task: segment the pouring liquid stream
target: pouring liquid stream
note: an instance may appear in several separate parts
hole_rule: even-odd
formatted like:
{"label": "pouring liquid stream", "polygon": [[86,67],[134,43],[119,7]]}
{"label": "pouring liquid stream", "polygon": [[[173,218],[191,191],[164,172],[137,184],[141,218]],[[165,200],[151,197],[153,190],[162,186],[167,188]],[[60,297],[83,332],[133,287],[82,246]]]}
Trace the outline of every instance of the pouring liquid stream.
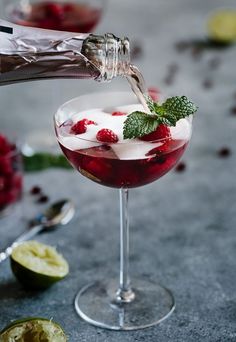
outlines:
{"label": "pouring liquid stream", "polygon": [[130,85],[132,90],[136,96],[138,100],[143,107],[145,112],[150,113],[150,111],[148,107],[145,99],[145,95],[148,95],[147,90],[144,79],[141,73],[137,67],[133,65],[130,65],[130,68],[129,73],[126,77]]}

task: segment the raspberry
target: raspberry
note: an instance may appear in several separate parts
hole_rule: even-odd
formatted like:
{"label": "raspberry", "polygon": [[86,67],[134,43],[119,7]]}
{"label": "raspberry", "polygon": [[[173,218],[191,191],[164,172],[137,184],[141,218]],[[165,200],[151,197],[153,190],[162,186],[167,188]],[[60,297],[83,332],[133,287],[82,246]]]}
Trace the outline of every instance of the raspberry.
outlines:
{"label": "raspberry", "polygon": [[0,173],[5,175],[10,174],[14,173],[13,172],[12,163],[12,159],[7,157],[1,157],[0,155]]}
{"label": "raspberry", "polygon": [[87,126],[91,124],[97,124],[94,121],[86,119],[83,119],[81,120],[76,123],[71,127],[71,131],[69,132],[76,134],[82,134],[86,132],[87,130]]}
{"label": "raspberry", "polygon": [[114,111],[112,114],[112,116],[123,116],[127,114],[124,112],[118,111]]}
{"label": "raspberry", "polygon": [[169,127],[166,126],[162,124],[160,124],[155,131],[145,135],[140,138],[141,140],[146,141],[153,141],[163,139],[169,139],[171,136]]}
{"label": "raspberry", "polygon": [[[108,163],[105,158],[96,158],[93,160],[91,160],[86,164],[84,169],[86,177],[87,176],[92,175],[96,180],[101,181],[109,180],[111,176],[111,168],[108,160]],[[86,175],[86,172],[88,172],[88,175]]]}
{"label": "raspberry", "polygon": [[47,19],[40,20],[39,23],[41,28],[46,29],[51,29],[51,30],[55,28],[55,27],[59,27],[59,25],[58,21],[54,18],[50,19],[52,18],[45,18]]}
{"label": "raspberry", "polygon": [[11,146],[6,137],[5,136],[0,134],[0,155],[5,155],[11,151]]}
{"label": "raspberry", "polygon": [[6,191],[5,194],[5,204],[8,205],[12,203],[17,202],[15,201],[19,198],[19,194],[18,191],[14,190],[16,189],[11,189],[10,191]]}
{"label": "raspberry", "polygon": [[97,133],[96,137],[98,141],[109,143],[117,143],[119,139],[118,140],[118,136],[111,130],[109,129],[102,129]]}
{"label": "raspberry", "polygon": [[4,192],[0,192],[0,211],[6,207],[5,193]]}
{"label": "raspberry", "polygon": [[61,20],[64,14],[64,12],[63,8],[60,4],[52,3],[47,3],[45,6],[46,12],[48,17],[52,17],[56,19]]}
{"label": "raspberry", "polygon": [[5,179],[3,176],[0,176],[0,191],[4,191],[3,190],[5,186],[5,182],[6,184]]}
{"label": "raspberry", "polygon": [[154,87],[149,87],[148,89],[148,93],[151,98],[153,101],[157,101],[159,100],[159,96],[160,92],[158,88]]}
{"label": "raspberry", "polygon": [[75,5],[71,4],[66,4],[63,6],[64,12],[71,12],[75,10]]}
{"label": "raspberry", "polygon": [[167,142],[160,146],[154,148],[149,151],[144,155],[148,156],[157,155],[162,155],[166,153],[170,150],[170,147],[168,141]]}

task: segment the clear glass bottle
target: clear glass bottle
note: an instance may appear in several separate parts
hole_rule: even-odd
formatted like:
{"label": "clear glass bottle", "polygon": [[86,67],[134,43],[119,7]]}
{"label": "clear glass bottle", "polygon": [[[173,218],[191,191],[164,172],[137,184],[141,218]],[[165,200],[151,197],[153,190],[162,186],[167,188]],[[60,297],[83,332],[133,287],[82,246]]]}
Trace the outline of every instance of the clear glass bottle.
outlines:
{"label": "clear glass bottle", "polygon": [[75,78],[79,79],[90,78],[100,81],[108,81],[117,76],[129,74],[130,66],[130,57],[129,40],[126,38],[120,39],[109,33],[102,36],[98,35],[54,31],[20,26],[1,20],[0,21],[0,85],[4,85],[27,81],[38,80],[53,78]]}

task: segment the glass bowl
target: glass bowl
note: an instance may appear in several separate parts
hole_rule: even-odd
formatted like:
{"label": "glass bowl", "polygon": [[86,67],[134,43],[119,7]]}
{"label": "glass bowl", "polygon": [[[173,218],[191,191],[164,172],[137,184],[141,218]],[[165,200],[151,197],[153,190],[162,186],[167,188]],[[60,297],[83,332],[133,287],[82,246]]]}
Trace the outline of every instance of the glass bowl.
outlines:
{"label": "glass bowl", "polygon": [[6,0],[4,4],[6,14],[6,18],[10,21],[20,25],[33,27],[37,27],[45,29],[49,29],[62,31],[77,32],[83,33],[92,32],[100,21],[107,2],[106,0],[31,0]]}

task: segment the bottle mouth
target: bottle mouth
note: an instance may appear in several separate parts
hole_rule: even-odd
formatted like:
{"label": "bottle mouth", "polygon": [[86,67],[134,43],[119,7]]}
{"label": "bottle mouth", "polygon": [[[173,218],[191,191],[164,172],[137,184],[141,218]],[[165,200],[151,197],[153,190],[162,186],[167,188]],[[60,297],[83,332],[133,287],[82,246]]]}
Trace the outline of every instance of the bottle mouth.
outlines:
{"label": "bottle mouth", "polygon": [[105,52],[106,52],[104,67],[104,69],[101,75],[102,77],[101,81],[111,81],[114,77],[121,76],[128,74],[130,66],[130,48],[129,41],[127,37],[123,38],[124,39],[116,38],[113,34],[105,34],[106,46]]}
{"label": "bottle mouth", "polygon": [[90,63],[98,69],[100,73],[96,80],[102,82],[109,82],[115,77],[119,76],[123,76],[129,73],[130,63],[130,46],[129,41],[126,37],[122,39],[116,37],[110,33],[106,33],[104,36],[100,36],[91,34],[86,38],[83,44],[81,52],[88,60]]}

